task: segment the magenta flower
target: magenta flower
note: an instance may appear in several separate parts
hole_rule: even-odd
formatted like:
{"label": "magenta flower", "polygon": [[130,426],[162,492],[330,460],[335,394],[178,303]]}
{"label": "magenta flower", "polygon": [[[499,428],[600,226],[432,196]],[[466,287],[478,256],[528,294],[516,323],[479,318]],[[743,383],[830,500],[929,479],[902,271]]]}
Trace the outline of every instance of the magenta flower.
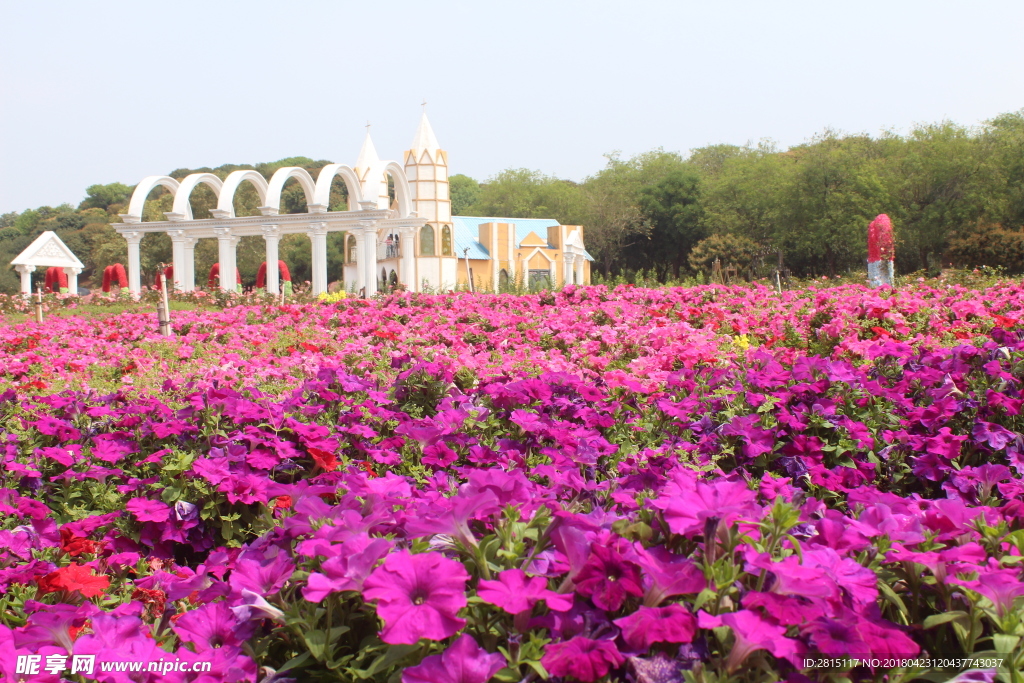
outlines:
{"label": "magenta flower", "polygon": [[541,662],[545,669],[554,676],[571,676],[585,683],[590,683],[605,675],[610,671],[622,665],[625,660],[611,640],[593,640],[580,635],[568,641],[550,644],[547,646]]}
{"label": "magenta flower", "polygon": [[264,595],[270,595],[278,592],[294,572],[295,567],[285,552],[278,552],[273,559],[262,557],[255,553],[250,553],[238,560],[229,579],[232,589],[239,592],[245,589]]}
{"label": "magenta flower", "polygon": [[1018,571],[1013,569],[1005,569],[994,571],[988,571],[981,574],[977,580],[968,581],[950,578],[950,582],[966,587],[988,598],[995,607],[997,614],[1001,617],[1013,608],[1016,598],[1024,595],[1024,580],[1021,579]]}
{"label": "magenta flower", "polygon": [[363,589],[364,582],[378,560],[389,552],[393,542],[380,538],[372,539],[364,533],[348,540],[342,544],[333,548],[339,554],[325,561],[321,566],[321,572],[311,573],[303,590],[303,597],[309,602],[319,602],[330,593],[351,590],[359,591]]}
{"label": "magenta flower", "polygon": [[572,606],[574,597],[570,594],[560,594],[548,589],[546,578],[534,576],[528,579],[522,569],[511,569],[501,572],[494,581],[481,580],[478,585],[477,594],[479,598],[502,609],[511,614],[516,614],[531,609],[539,600],[544,600],[550,609],[556,611],[568,611]]}
{"label": "magenta flower", "polygon": [[458,611],[467,604],[465,590],[469,575],[461,564],[436,553],[411,554],[407,550],[391,555],[364,581],[364,599],[377,601],[377,614],[385,622],[380,638],[390,644],[415,644],[422,638],[440,640],[451,636],[467,623],[456,616]]}
{"label": "magenta flower", "polygon": [[227,646],[240,647],[244,641],[252,635],[255,626],[249,621],[240,621],[224,601],[205,605],[184,613],[172,627],[181,640],[193,643],[198,653]]}
{"label": "magenta flower", "polygon": [[647,651],[654,642],[684,643],[692,641],[697,625],[696,620],[690,612],[680,605],[672,604],[662,608],[650,607],[642,607],[631,615],[615,620],[614,623],[622,629],[622,635],[629,647],[639,651]]}
{"label": "magenta flower", "polygon": [[728,528],[734,521],[760,519],[761,509],[756,503],[756,493],[748,489],[744,481],[732,481],[721,479],[710,483],[702,481],[697,482],[693,493],[673,497],[666,501],[659,501],[670,529],[674,533],[690,536],[702,533],[705,527],[705,520],[712,517],[718,518],[720,526]]}
{"label": "magenta flower", "polygon": [[128,511],[133,513],[139,521],[165,522],[169,519],[171,507],[159,501],[151,500],[144,498],[133,498],[127,502],[125,506]]}
{"label": "magenta flower", "polygon": [[576,576],[575,583],[580,595],[590,598],[596,606],[603,610],[614,611],[619,609],[628,595],[641,596],[643,592],[639,568],[636,564],[627,561],[617,552],[606,546],[594,544],[590,558]]}
{"label": "magenta flower", "polygon": [[735,672],[752,652],[763,649],[777,657],[789,659],[795,665],[800,665],[797,656],[801,650],[801,645],[798,641],[785,637],[785,628],[770,623],[755,613],[748,610],[741,610],[716,616],[708,614],[702,610],[698,614],[698,626],[706,629],[729,626],[734,635],[734,643],[727,660],[727,668],[729,672]]}
{"label": "magenta flower", "polygon": [[656,607],[666,598],[686,594],[695,594],[707,587],[707,580],[702,570],[684,556],[674,555],[661,546],[645,549],[637,542],[638,562],[644,572],[645,583],[651,581],[644,597],[644,604],[649,607]]}
{"label": "magenta flower", "polygon": [[505,664],[504,656],[496,653],[490,654],[480,648],[474,639],[466,633],[457,638],[442,654],[426,657],[419,665],[406,669],[402,674],[402,683],[487,683]]}

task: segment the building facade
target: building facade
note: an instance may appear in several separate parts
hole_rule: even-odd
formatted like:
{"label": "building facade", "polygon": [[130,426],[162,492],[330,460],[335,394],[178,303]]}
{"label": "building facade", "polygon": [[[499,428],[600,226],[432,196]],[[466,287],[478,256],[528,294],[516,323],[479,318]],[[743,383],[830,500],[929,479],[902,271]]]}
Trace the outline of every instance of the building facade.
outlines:
{"label": "building facade", "polygon": [[[584,247],[584,227],[563,225],[552,219],[452,216],[449,186],[449,153],[441,148],[424,112],[410,148],[403,154],[403,164],[416,217],[426,220],[409,241],[397,233],[382,232],[377,235],[376,289],[381,290],[400,284],[417,291],[462,288],[496,291],[513,287],[539,289],[566,284],[589,284],[591,257]],[[389,205],[387,180],[368,176],[380,163],[368,132],[354,169],[364,188],[364,194],[377,193],[379,209]],[[355,234],[346,236],[343,280],[349,290],[358,291],[354,284],[359,281],[361,252]],[[403,250],[414,250],[415,283],[409,283],[402,270]]]}

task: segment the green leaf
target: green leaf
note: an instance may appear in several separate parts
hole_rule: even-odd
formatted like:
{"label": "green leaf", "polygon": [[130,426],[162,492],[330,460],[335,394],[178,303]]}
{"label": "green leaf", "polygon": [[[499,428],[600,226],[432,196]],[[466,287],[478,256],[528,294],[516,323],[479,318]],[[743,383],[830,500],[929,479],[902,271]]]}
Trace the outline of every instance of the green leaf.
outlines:
{"label": "green leaf", "polygon": [[969,624],[969,615],[963,611],[953,611],[947,613],[932,615],[928,617],[924,620],[923,627],[927,630],[952,621],[962,621]]}

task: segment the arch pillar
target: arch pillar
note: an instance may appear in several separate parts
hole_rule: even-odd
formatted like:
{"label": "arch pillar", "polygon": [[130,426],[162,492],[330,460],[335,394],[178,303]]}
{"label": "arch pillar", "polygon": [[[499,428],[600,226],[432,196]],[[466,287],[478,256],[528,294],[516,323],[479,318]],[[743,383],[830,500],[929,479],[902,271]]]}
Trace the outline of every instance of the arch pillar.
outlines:
{"label": "arch pillar", "polygon": [[194,250],[197,242],[197,238],[189,237],[185,237],[182,241],[183,266],[181,280],[182,291],[189,292],[194,291],[195,287],[195,257]]}
{"label": "arch pillar", "polygon": [[[318,295],[327,292],[327,245],[326,241],[327,233],[327,223],[310,223],[307,232],[311,241],[312,257],[312,268],[311,283],[313,294]],[[271,267],[268,261],[268,272]]]}
{"label": "arch pillar", "polygon": [[582,254],[578,254],[575,261],[576,283],[577,285],[581,285],[585,284],[584,277],[585,258]]}
{"label": "arch pillar", "polygon": [[171,239],[172,245],[172,264],[174,281],[173,286],[176,291],[184,291],[184,275],[186,270],[185,261],[185,242],[187,238],[185,230],[169,230],[168,233]]}
{"label": "arch pillar", "polygon": [[37,267],[33,265],[18,265],[14,267],[20,275],[21,285],[21,293],[25,295],[31,295],[31,275]]}
{"label": "arch pillar", "polygon": [[371,221],[362,221],[361,223],[364,239],[362,257],[363,255],[363,261],[361,269],[363,276],[367,297],[371,296],[377,292],[377,276],[376,272],[377,262],[377,227],[375,222]]}
{"label": "arch pillar", "polygon": [[65,267],[63,270],[67,276],[69,293],[78,296],[78,275],[82,272],[82,268],[72,267]]}
{"label": "arch pillar", "polygon": [[279,258],[279,253],[280,229],[278,225],[263,225],[262,229],[266,250],[266,262],[267,266],[266,277],[266,291],[270,294],[278,294],[280,291],[279,272],[278,264]]}
{"label": "arch pillar", "polygon": [[563,275],[563,284],[572,284],[575,273],[575,263],[576,255],[567,251],[563,253],[564,260]]}
{"label": "arch pillar", "polygon": [[139,231],[122,232],[127,242],[128,260],[128,269],[129,291],[133,297],[137,297],[141,295],[141,268],[140,245],[143,233]]}
{"label": "arch pillar", "polygon": [[229,227],[216,227],[214,232],[218,240],[218,255],[220,287],[221,291],[236,291],[236,273],[235,252],[236,240]]}
{"label": "arch pillar", "polygon": [[355,262],[356,276],[356,280],[355,285],[357,293],[366,286],[364,265],[365,255],[365,236],[362,229],[356,229],[351,231],[356,240]]}
{"label": "arch pillar", "polygon": [[400,276],[402,284],[410,291],[418,291],[416,275],[415,246],[414,247],[415,235],[415,228],[401,228],[400,233],[401,247]]}

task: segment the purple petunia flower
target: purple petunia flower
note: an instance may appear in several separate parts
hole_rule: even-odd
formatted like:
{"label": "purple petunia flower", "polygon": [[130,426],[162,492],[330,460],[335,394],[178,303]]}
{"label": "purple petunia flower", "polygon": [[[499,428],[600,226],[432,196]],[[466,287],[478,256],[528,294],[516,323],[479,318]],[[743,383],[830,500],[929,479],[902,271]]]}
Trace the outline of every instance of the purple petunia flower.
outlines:
{"label": "purple petunia flower", "polygon": [[697,627],[697,621],[690,612],[678,604],[672,604],[662,608],[650,607],[642,607],[631,615],[614,621],[622,630],[622,636],[630,648],[639,651],[647,651],[654,642],[680,643],[691,642]]}
{"label": "purple petunia flower", "polygon": [[441,654],[427,657],[417,666],[406,669],[402,675],[402,683],[487,683],[505,664],[504,656],[496,653],[490,654],[481,648],[469,634],[463,634]]}
{"label": "purple petunia flower", "polygon": [[796,657],[800,651],[801,643],[785,636],[786,631],[784,627],[773,625],[755,613],[748,610],[741,610],[716,616],[708,614],[702,610],[698,615],[698,626],[707,629],[728,626],[732,630],[735,640],[726,663],[728,672],[735,672],[752,652],[763,649],[778,657],[788,659],[796,665],[800,663]]}
{"label": "purple petunia flower", "polygon": [[594,544],[590,558],[577,575],[575,579],[577,590],[582,596],[590,598],[596,606],[603,610],[614,611],[620,608],[627,595],[643,596],[640,571],[637,565],[624,559],[619,553],[606,546]]}
{"label": "purple petunia flower", "polygon": [[542,577],[529,577],[520,569],[510,569],[500,573],[494,581],[481,580],[478,585],[477,594],[479,598],[502,609],[511,614],[516,614],[531,609],[539,600],[544,600],[550,609],[556,611],[567,611],[572,607],[573,599],[572,594],[560,594],[548,589],[546,580]]}
{"label": "purple petunia flower", "polygon": [[245,640],[251,636],[254,630],[254,624],[249,621],[241,622],[224,601],[205,605],[185,613],[173,624],[173,629],[182,640],[193,643],[198,653],[227,646],[240,647]]}
{"label": "purple petunia flower", "polygon": [[162,502],[143,498],[133,498],[127,502],[125,506],[128,511],[133,513],[138,520],[142,521],[161,522],[165,522],[169,519],[171,508]]}
{"label": "purple petunia flower", "polygon": [[408,550],[390,555],[364,582],[364,599],[377,601],[377,614],[385,622],[380,638],[390,644],[413,644],[424,638],[439,640],[450,637],[467,623],[455,615],[467,602],[465,590],[469,575],[461,564],[436,553],[411,554]]}
{"label": "purple petunia flower", "polygon": [[611,670],[622,665],[625,660],[613,642],[608,640],[595,640],[581,636],[577,636],[571,640],[547,645],[541,663],[548,672],[555,676],[571,676],[585,683],[590,683],[605,675]]}
{"label": "purple petunia flower", "polygon": [[341,544],[329,550],[339,552],[321,565],[321,572],[310,574],[302,593],[306,601],[319,602],[330,593],[351,590],[359,591],[363,589],[364,582],[378,560],[388,553],[392,546],[392,542],[381,538],[372,539],[364,533],[353,537]]}

